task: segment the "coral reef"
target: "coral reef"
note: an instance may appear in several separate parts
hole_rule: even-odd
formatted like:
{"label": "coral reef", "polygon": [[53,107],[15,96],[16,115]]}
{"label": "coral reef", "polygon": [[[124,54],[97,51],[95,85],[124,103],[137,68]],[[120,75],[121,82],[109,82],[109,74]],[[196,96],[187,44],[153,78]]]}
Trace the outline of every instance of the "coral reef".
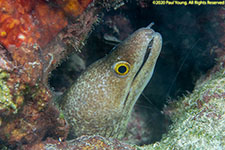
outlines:
{"label": "coral reef", "polygon": [[103,149],[124,150],[135,150],[135,148],[134,147],[127,144],[121,142],[115,139],[112,139],[93,135],[95,136],[82,136],[76,139],[64,142],[63,142],[56,140],[48,139],[44,142],[43,143],[35,144],[32,146],[25,146],[21,149],[26,150],[31,150],[29,149],[36,150],[53,150],[51,149],[58,150],[65,149],[69,150],[80,149],[84,150],[97,149]]}
{"label": "coral reef", "polygon": [[[104,2],[98,2],[91,4],[92,0],[82,1],[64,1],[63,5],[60,1],[33,0],[29,1],[21,0],[0,0],[0,87],[0,134],[0,138],[3,143],[13,148],[25,144],[31,144],[41,140],[48,134],[56,138],[60,137],[63,139],[67,136],[68,126],[63,118],[60,117],[60,113],[51,104],[52,94],[47,85],[49,73],[71,52],[79,52],[90,32],[94,23],[98,20],[97,14],[101,12],[102,8]],[[68,7],[71,2],[76,2],[73,6]]]}
{"label": "coral reef", "polygon": [[[0,149],[22,149],[73,148],[131,149],[171,149],[175,148],[179,149],[192,148],[224,148],[224,107],[224,50],[225,42],[224,29],[225,29],[224,18],[225,8],[214,9],[214,14],[207,10],[199,14],[201,9],[196,9],[195,13],[190,7],[182,7],[183,11],[179,11],[180,7],[175,7],[167,9],[164,7],[153,7],[150,0],[102,0],[98,1],[86,0],[32,0],[28,1],[24,0],[0,0],[0,121]],[[105,40],[111,40],[114,44],[126,37],[137,28],[144,26],[151,21],[157,20],[154,28],[162,34],[164,41],[164,49],[169,50],[162,52],[161,59],[168,60],[161,63],[160,70],[164,65],[165,68],[164,73],[160,72],[155,76],[162,74],[167,75],[166,82],[175,74],[165,70],[171,70],[171,60],[176,65],[181,63],[182,57],[186,57],[186,50],[193,49],[190,57],[191,67],[183,66],[185,69],[183,77],[192,77],[194,69],[202,74],[206,73],[199,71],[202,67],[206,70],[212,67],[215,53],[217,54],[216,59],[218,63],[215,67],[198,81],[194,91],[182,98],[177,102],[171,102],[168,107],[164,109],[164,114],[169,115],[173,122],[168,133],[163,135],[163,139],[155,144],[135,147],[122,143],[114,139],[110,139],[98,136],[83,136],[71,141],[65,141],[68,133],[69,127],[63,116],[55,107],[51,105],[52,93],[49,89],[48,84],[48,78],[51,71],[69,55],[73,53],[84,56],[85,50],[81,49],[85,44],[86,40],[93,28],[92,25],[99,21],[98,15],[101,16],[104,8],[108,9],[113,8],[114,12],[123,5],[123,11],[119,10],[113,19],[112,18],[105,21],[107,28],[100,31],[98,35],[105,34]],[[145,129],[139,126],[144,122],[136,122],[142,117],[137,117],[128,127],[133,127],[129,138],[134,138],[132,142],[138,143],[150,140],[144,135],[139,134],[150,128],[148,135],[151,139],[153,130],[152,125]],[[154,81],[161,87],[149,92],[160,96],[150,100],[164,104],[160,100],[161,95],[157,91],[163,92],[162,84],[162,80],[153,77]],[[106,53],[97,53],[98,57],[103,56],[107,53],[107,45],[101,43],[96,46]],[[89,52],[96,55],[93,49],[95,42],[98,38],[94,37],[88,41],[92,41]],[[185,89],[192,89],[189,85],[194,83],[184,78],[179,79],[188,82]],[[200,40],[199,44],[193,46],[192,42],[198,41],[199,35],[203,35]],[[173,39],[179,44],[175,44],[165,39]],[[108,27],[112,30],[113,34],[107,33]],[[178,51],[183,52],[183,54],[174,55]],[[111,14],[106,11],[106,15],[110,18]],[[128,11],[130,15],[124,14],[124,11]],[[169,59],[167,54],[174,56]],[[133,6],[139,5],[138,10]],[[158,140],[162,136],[157,134]],[[214,28],[208,28],[211,24]],[[198,61],[204,58],[206,61]],[[181,87],[177,84],[177,90]],[[139,132],[132,132],[136,129]],[[131,22],[132,19],[137,22]],[[162,26],[160,30],[158,25]],[[167,49],[176,50],[176,52]],[[125,139],[126,142],[131,139]],[[72,6],[70,2],[74,2]],[[214,39],[218,39],[219,43]],[[194,145],[189,142],[196,143]],[[193,76],[197,78],[200,76]]]}

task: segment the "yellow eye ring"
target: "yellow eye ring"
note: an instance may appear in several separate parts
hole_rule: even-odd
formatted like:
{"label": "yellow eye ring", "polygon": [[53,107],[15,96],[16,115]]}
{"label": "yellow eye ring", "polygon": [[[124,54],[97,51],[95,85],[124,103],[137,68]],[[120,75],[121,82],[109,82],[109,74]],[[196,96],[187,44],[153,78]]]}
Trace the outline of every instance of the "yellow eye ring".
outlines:
{"label": "yellow eye ring", "polygon": [[122,61],[115,63],[113,66],[114,71],[117,75],[121,76],[125,76],[129,73],[130,69],[130,64],[128,62],[124,61]]}

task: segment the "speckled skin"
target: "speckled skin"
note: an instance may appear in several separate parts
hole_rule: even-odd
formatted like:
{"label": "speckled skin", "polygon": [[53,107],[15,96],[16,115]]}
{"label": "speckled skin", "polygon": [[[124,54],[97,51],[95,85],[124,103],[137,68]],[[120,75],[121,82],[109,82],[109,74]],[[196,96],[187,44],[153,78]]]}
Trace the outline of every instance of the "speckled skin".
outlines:
{"label": "speckled skin", "polygon": [[[155,64],[160,52],[162,43],[162,39],[160,34],[153,31],[150,27],[140,29],[135,32],[123,42],[113,49],[111,53],[89,66],[80,76],[67,92],[62,97],[60,101],[59,106],[71,127],[71,133],[73,136],[90,135],[96,134],[107,137],[122,138],[126,131],[126,127],[132,110],[135,103],[152,76]],[[126,77],[119,77],[114,71],[112,66],[119,61],[127,61],[130,65],[130,70]],[[144,58],[148,48],[149,44],[152,40],[152,46],[149,48],[150,52],[146,61],[144,63]]]}

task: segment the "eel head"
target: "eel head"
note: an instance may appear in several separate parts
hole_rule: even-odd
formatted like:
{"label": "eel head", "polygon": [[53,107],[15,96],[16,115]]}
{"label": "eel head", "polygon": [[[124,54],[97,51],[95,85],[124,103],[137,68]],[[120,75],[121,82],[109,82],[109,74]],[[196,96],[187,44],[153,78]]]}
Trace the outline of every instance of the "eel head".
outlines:
{"label": "eel head", "polygon": [[112,50],[108,55],[92,64],[82,73],[71,87],[62,97],[59,105],[71,127],[71,135],[78,136],[85,134],[91,135],[92,134],[96,134],[108,137],[122,138],[126,131],[126,127],[131,114],[132,109],[138,98],[151,78],[153,73],[156,62],[161,50],[162,40],[161,35],[153,30],[149,27],[142,28],[136,31]]}

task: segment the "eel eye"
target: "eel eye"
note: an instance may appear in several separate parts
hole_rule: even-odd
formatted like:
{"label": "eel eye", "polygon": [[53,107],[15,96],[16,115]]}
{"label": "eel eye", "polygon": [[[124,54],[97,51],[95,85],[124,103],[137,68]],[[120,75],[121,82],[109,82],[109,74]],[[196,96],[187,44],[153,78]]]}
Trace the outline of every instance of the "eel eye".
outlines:
{"label": "eel eye", "polygon": [[120,61],[116,63],[113,65],[113,68],[116,74],[123,77],[127,75],[129,73],[130,69],[130,64],[128,62],[124,61]]}

